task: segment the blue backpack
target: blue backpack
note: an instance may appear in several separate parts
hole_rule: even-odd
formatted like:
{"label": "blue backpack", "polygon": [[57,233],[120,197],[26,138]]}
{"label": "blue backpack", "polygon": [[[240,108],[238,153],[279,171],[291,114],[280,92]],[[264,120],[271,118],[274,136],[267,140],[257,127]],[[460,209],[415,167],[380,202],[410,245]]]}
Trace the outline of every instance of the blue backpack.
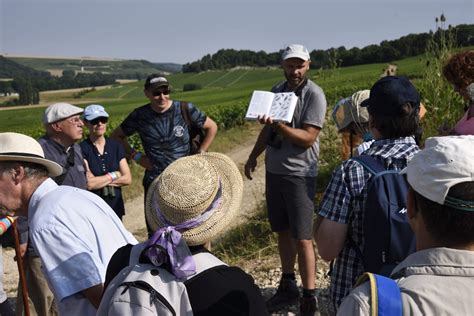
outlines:
{"label": "blue backpack", "polygon": [[363,231],[365,243],[364,249],[355,248],[359,250],[362,257],[365,271],[376,273],[383,275],[388,276],[396,265],[403,260],[410,254],[415,252],[415,236],[409,225],[406,206],[408,188],[408,184],[404,176],[399,174],[398,170],[386,170],[383,165],[372,157],[367,155],[351,158],[358,162],[373,175],[368,184],[366,208],[364,211]]}
{"label": "blue backpack", "polygon": [[371,273],[364,273],[357,282],[355,286],[357,286],[368,280],[370,283],[370,303],[371,309],[370,316],[402,316],[402,305],[400,289],[395,281],[387,277]]}

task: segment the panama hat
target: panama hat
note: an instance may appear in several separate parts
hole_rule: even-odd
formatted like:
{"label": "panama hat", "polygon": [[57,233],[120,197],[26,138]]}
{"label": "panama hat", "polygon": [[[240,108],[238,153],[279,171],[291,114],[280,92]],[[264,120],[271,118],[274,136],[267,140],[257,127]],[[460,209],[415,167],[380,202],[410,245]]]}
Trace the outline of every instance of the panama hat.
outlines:
{"label": "panama hat", "polygon": [[0,161],[21,161],[35,163],[42,165],[46,167],[51,177],[59,176],[63,171],[62,167],[55,162],[45,159],[44,152],[40,144],[34,139],[28,136],[17,133],[8,132],[4,133],[0,133]]}
{"label": "panama hat", "polygon": [[202,153],[202,154],[184,157],[173,162],[154,180],[148,189],[145,208],[146,220],[153,230],[169,226],[173,226],[194,220],[213,207],[211,215],[201,222],[192,227],[180,232],[189,246],[205,244],[220,233],[231,223],[239,212],[243,191],[243,182],[242,177],[235,163],[226,155],[218,153]]}

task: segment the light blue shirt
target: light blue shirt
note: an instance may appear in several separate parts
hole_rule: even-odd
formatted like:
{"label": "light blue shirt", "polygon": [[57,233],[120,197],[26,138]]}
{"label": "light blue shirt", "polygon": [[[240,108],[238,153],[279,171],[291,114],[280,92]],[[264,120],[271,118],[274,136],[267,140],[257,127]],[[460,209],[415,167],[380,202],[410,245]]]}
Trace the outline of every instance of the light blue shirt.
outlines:
{"label": "light blue shirt", "polygon": [[98,196],[90,192],[70,186],[59,186],[51,179],[47,179],[34,192],[29,203],[28,220],[31,241],[42,261],[45,275],[58,303],[60,315],[96,315],[96,310],[93,306],[80,292],[86,289],[104,282],[107,265],[111,257],[117,249],[129,243],[136,244],[136,239],[125,228],[112,209]]}

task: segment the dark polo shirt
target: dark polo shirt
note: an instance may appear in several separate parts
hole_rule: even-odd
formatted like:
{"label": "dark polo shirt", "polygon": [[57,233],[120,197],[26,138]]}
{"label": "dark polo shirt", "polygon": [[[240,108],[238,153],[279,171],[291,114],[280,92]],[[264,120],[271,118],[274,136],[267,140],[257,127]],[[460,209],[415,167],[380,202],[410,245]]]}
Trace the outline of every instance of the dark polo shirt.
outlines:
{"label": "dark polo shirt", "polygon": [[[74,144],[69,150],[74,150],[74,159],[68,162],[69,151],[66,151],[66,148],[45,135],[38,140],[44,151],[45,158],[54,161],[62,166],[64,171],[68,170],[63,181],[57,184],[67,185],[87,190],[86,172],[85,170],[83,157],[81,148],[78,144]],[[57,182],[61,176],[52,179]],[[69,164],[68,169],[66,166]]]}

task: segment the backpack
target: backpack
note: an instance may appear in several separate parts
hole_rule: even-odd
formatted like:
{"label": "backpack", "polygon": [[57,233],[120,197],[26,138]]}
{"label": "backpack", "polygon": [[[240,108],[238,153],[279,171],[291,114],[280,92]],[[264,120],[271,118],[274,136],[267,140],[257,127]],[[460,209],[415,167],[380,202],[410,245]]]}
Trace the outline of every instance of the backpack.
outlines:
{"label": "backpack", "polygon": [[383,275],[388,276],[396,265],[403,260],[410,254],[415,252],[415,236],[409,224],[406,207],[407,196],[408,192],[408,184],[406,178],[396,170],[385,170],[384,166],[372,157],[367,155],[351,158],[358,162],[373,175],[368,184],[366,207],[364,211],[363,232],[365,245],[362,251],[358,247],[354,247],[359,251],[363,261],[365,271],[376,273]]}
{"label": "backpack", "polygon": [[191,280],[195,276],[204,271],[217,266],[226,265],[222,261],[209,253],[199,253],[193,256],[196,267],[196,274],[185,280],[180,281],[173,275],[165,269],[154,265],[150,263],[140,263],[139,258],[145,249],[145,244],[141,243],[133,246],[131,250],[129,265],[121,271],[110,283],[105,291],[98,310],[97,315],[100,316],[111,315],[109,316],[132,315],[144,316],[153,315],[193,315],[192,309],[185,285],[185,281]]}
{"label": "backpack", "polygon": [[400,290],[397,283],[393,279],[373,273],[364,273],[358,280],[355,287],[363,283],[368,280],[370,284],[370,303],[371,309],[370,316],[402,316],[402,304]]}
{"label": "backpack", "polygon": [[190,154],[193,155],[199,153],[199,150],[205,136],[204,130],[196,125],[192,120],[189,111],[188,103],[181,100],[180,105],[181,109],[181,113],[185,121],[188,126],[189,134]]}

